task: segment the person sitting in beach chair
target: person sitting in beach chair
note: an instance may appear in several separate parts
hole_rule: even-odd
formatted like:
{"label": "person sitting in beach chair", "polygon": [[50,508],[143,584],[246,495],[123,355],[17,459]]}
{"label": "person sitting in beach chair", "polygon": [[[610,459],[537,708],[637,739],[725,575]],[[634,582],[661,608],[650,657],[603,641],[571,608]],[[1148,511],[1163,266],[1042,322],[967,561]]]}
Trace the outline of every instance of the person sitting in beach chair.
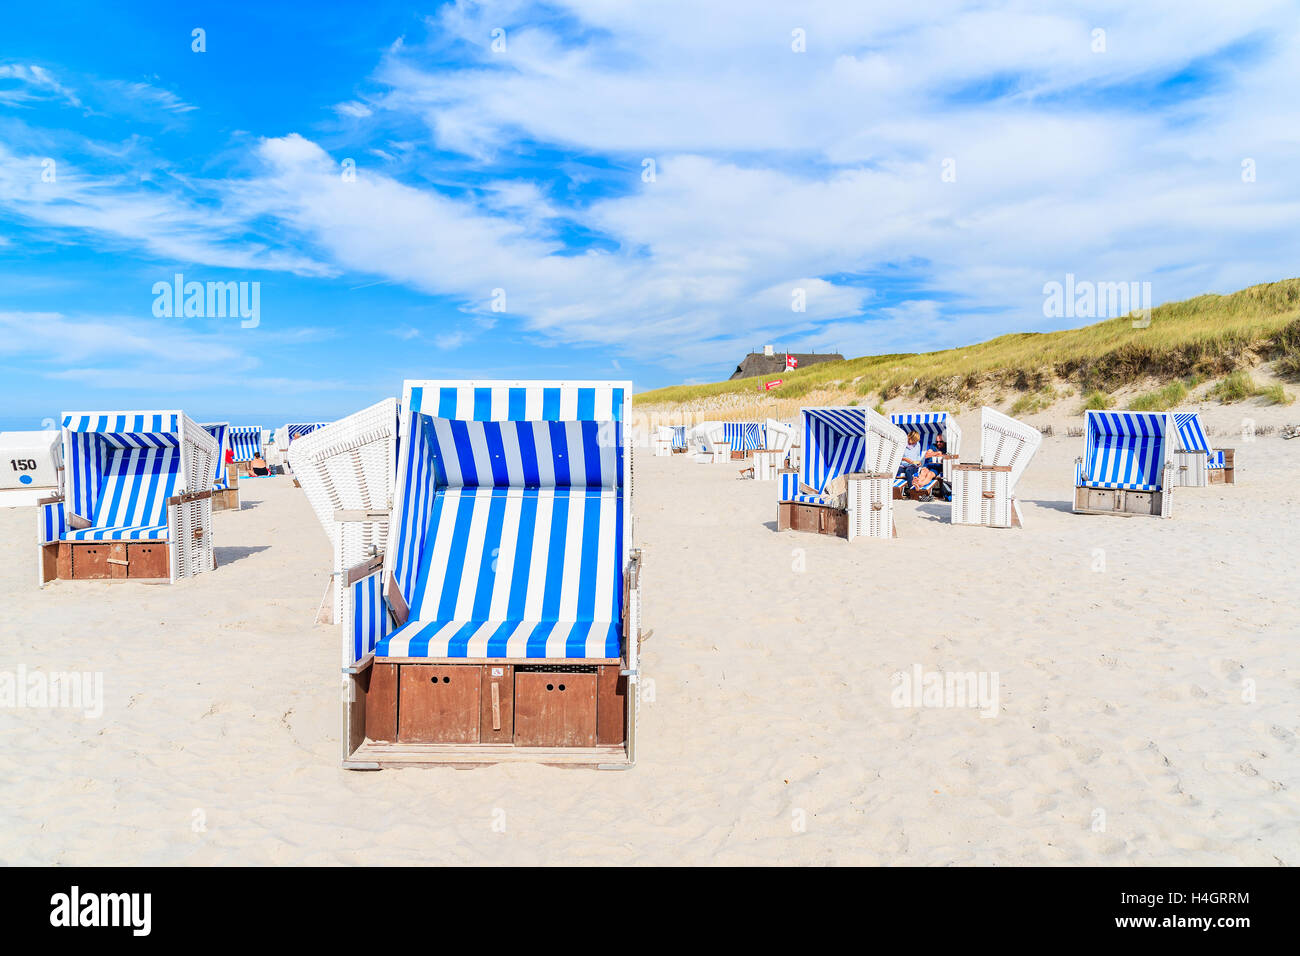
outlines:
{"label": "person sitting in beach chair", "polygon": [[908,433],[908,441],[898,475],[906,480],[904,495],[922,502],[930,502],[937,496],[942,500],[950,500],[950,491],[942,476],[942,464],[946,449],[946,441],[942,435],[937,435],[931,445],[927,446],[922,443],[920,433],[914,430]]}
{"label": "person sitting in beach chair", "polygon": [[266,460],[259,454],[252,459],[249,464],[252,474],[256,476],[265,476],[269,474],[269,469]]}
{"label": "person sitting in beach chair", "polygon": [[904,449],[898,476],[907,479],[910,486],[924,462],[924,451],[918,431],[912,430],[907,433],[907,442]]}

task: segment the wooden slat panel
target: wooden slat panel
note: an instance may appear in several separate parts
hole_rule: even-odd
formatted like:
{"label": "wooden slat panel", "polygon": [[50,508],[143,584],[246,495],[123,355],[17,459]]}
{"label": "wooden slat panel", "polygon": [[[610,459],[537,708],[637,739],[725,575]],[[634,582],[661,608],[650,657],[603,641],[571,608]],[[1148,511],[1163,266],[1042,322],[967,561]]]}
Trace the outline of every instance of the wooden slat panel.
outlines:
{"label": "wooden slat panel", "polygon": [[451,743],[479,743],[481,667],[473,665],[404,665],[399,669],[398,742]]}
{"label": "wooden slat panel", "polygon": [[596,693],[597,675],[556,672],[526,672],[515,675],[515,745],[523,747],[593,747],[596,743]]}
{"label": "wooden slat panel", "polygon": [[398,687],[398,666],[391,664],[376,664],[371,667],[369,685],[366,696],[366,713],[365,724],[367,737],[380,741],[395,741],[397,737]]}
{"label": "wooden slat panel", "polygon": [[127,545],[128,576],[132,578],[148,578],[157,579],[169,577],[168,545],[164,542],[144,542]]}
{"label": "wooden slat panel", "polygon": [[621,667],[617,665],[607,665],[598,667],[597,736],[597,745],[611,745],[623,743],[626,737],[627,697],[628,689],[627,678],[620,676]]}

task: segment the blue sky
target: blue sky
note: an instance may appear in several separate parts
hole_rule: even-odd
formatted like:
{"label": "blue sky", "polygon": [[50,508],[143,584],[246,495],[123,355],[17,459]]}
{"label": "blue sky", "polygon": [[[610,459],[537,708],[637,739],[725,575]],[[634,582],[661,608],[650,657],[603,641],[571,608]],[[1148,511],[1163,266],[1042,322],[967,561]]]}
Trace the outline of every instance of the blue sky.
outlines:
{"label": "blue sky", "polygon": [[[933,349],[1077,322],[1043,317],[1043,284],[1072,274],[1087,281],[1150,281],[1156,303],[1296,275],[1300,260],[1299,19],[1291,2],[1053,3],[938,2],[926,4],[786,3],[575,0],[563,3],[299,4],[116,4],[10,5],[0,49],[0,427],[33,427],[64,409],[181,407],[200,420],[328,420],[397,392],[403,377],[632,378],[638,389],[724,377],[751,346],[870,353]],[[224,316],[155,316],[153,287],[181,272],[188,281],[259,283],[257,327]]]}

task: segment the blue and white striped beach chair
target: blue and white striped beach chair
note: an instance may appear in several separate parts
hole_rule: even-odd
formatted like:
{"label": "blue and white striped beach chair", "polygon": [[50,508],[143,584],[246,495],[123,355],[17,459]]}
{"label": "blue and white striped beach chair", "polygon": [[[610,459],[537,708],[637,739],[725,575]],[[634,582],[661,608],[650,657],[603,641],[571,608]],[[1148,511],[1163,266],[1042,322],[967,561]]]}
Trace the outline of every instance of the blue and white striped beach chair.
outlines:
{"label": "blue and white striped beach chair", "polygon": [[688,445],[685,425],[672,426],[671,452],[677,454],[687,452]]}
{"label": "blue and white striped beach chair", "polygon": [[42,584],[57,577],[142,577],[178,579],[214,568],[211,526],[211,498],[217,452],[215,439],[204,429],[179,411],[147,411],[139,412],[66,412],[61,420],[66,472],[64,497],[39,505],[40,579]]}
{"label": "blue and white striped beach chair", "polygon": [[245,463],[263,454],[263,444],[262,429],[260,425],[232,425],[230,429],[230,442],[233,453],[233,458],[236,463]]}
{"label": "blue and white striped beach chair", "polygon": [[[800,512],[792,506],[808,506],[846,513],[846,536],[893,537],[891,485],[902,455],[905,435],[879,413],[863,407],[803,408],[802,469],[781,471],[777,529],[814,530],[833,534],[836,524],[818,513],[817,529],[801,527]],[[826,493],[833,480],[852,475],[861,477],[849,482],[843,497]]]}
{"label": "blue and white striped beach chair", "polygon": [[543,761],[624,764],[631,759],[639,611],[639,556],[631,542],[631,449],[624,434],[631,396],[631,383],[407,381],[404,385],[394,506],[383,566],[349,581],[353,694],[344,751],[346,767],[502,759],[502,743]]}
{"label": "blue and white striped beach chair", "polygon": [[[945,457],[941,458],[940,472],[944,481],[951,484],[953,464],[960,455],[961,431],[954,417],[945,412],[901,413],[890,416],[890,421],[905,433],[918,431],[922,450],[937,448],[937,440],[942,438],[946,449]],[[894,482],[897,496],[901,498],[909,480],[898,474]]]}
{"label": "blue and white striped beach chair", "polygon": [[1174,413],[1177,430],[1177,446],[1175,450],[1175,485],[1182,487],[1203,487],[1213,483],[1233,483],[1234,469],[1228,465],[1236,457],[1233,449],[1212,450],[1197,413]]}
{"label": "blue and white striped beach chair", "polygon": [[1170,516],[1174,471],[1175,424],[1173,416],[1167,413],[1088,410],[1085,416],[1085,455],[1076,460],[1074,511],[1079,513],[1134,514]]}
{"label": "blue and white striped beach chair", "polygon": [[238,484],[238,476],[226,465],[225,454],[227,449],[232,449],[231,440],[231,426],[227,423],[204,423],[200,426],[211,435],[217,443],[217,453],[213,489],[213,510],[239,510],[240,506]]}

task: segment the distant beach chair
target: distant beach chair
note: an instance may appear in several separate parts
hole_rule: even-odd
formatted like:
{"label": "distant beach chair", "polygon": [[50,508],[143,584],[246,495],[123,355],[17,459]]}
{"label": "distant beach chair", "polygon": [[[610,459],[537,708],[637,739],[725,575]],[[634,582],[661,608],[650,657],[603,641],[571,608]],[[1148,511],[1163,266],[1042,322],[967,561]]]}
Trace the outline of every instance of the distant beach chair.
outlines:
{"label": "distant beach chair", "polygon": [[707,421],[696,426],[694,433],[703,450],[703,455],[712,463],[728,462],[732,460],[732,451],[731,440],[727,436],[727,423],[719,421]]}
{"label": "distant beach chair", "polygon": [[[919,433],[922,449],[927,450],[936,446],[936,441],[942,437],[947,451],[937,459],[940,464],[939,474],[944,482],[951,486],[953,464],[959,459],[961,431],[954,417],[945,412],[901,413],[890,416],[890,421],[905,433],[915,431]],[[894,498],[904,500],[909,480],[898,474],[894,482]],[[937,479],[928,484],[922,491],[934,492],[938,483]],[[933,462],[937,460],[932,457],[926,460]]]}
{"label": "distant beach chair", "polygon": [[631,449],[624,432],[631,396],[631,383],[464,382],[408,381],[404,386],[394,508],[383,567],[354,578],[345,650],[350,687],[345,709],[344,766],[357,769],[436,763],[485,763],[516,759],[625,768],[634,757],[640,602],[640,556],[631,543]]}
{"label": "distant beach chair", "polygon": [[793,443],[795,428],[769,418],[762,427],[762,435],[763,447],[750,449],[748,453],[751,466],[741,470],[742,477],[750,477],[761,481],[776,480],[781,470],[786,466],[790,449]]}
{"label": "distant beach chair", "polygon": [[138,412],[75,412],[63,414],[62,438],[66,465],[65,494],[39,502],[39,583],[57,579],[114,578],[179,579],[214,569],[211,518],[211,501],[217,451],[215,438],[180,411],[142,411]]}
{"label": "distant beach chair", "polygon": [[656,457],[663,457],[670,456],[673,451],[674,429],[670,426],[657,426],[654,431],[651,441],[653,452]]}
{"label": "distant beach chair", "polygon": [[43,498],[49,498],[62,494],[63,472],[63,459],[61,431],[52,429],[43,431],[17,431],[0,433],[0,507],[30,507]]}
{"label": "distant beach chair", "polygon": [[290,466],[331,543],[333,554],[331,576],[316,616],[319,623],[345,622],[345,596],[352,577],[368,571],[384,553],[393,501],[398,433],[397,400],[389,398],[295,440],[287,453]]}
{"label": "distant beach chair", "polygon": [[743,460],[749,458],[754,451],[766,448],[766,436],[763,423],[755,422],[724,422],[724,441],[730,445],[730,455],[732,460]]}
{"label": "distant beach chair", "polygon": [[1174,478],[1175,424],[1173,414],[1090,410],[1085,413],[1085,455],[1076,460],[1074,512],[1081,513],[1170,516]]}
{"label": "distant beach chair", "polygon": [[672,426],[671,453],[676,454],[682,454],[686,453],[688,449],[687,430],[683,424],[678,426]]}
{"label": "distant beach chair", "polygon": [[1043,435],[1037,428],[1014,419],[991,408],[981,408],[981,453],[979,463],[956,463],[952,470],[952,523],[1005,528],[1022,526],[1021,513],[1014,495],[1016,485],[1043,441]]}
{"label": "distant beach chair", "polygon": [[1197,413],[1175,413],[1177,444],[1175,450],[1175,485],[1182,487],[1204,487],[1214,483],[1235,483],[1235,449],[1212,450],[1205,434]]}
{"label": "distant beach chair", "polygon": [[906,435],[873,409],[849,407],[803,409],[803,462],[801,470],[785,469],[779,475],[781,484],[778,508],[778,530],[794,530],[836,535],[853,540],[859,537],[888,538],[896,536],[891,488],[901,460]]}
{"label": "distant beach chair", "polygon": [[241,506],[239,497],[238,476],[233,469],[227,466],[225,455],[227,449],[233,450],[231,443],[231,427],[229,423],[204,423],[200,426],[211,435],[217,443],[217,449],[212,504],[213,511],[230,510],[239,510]]}
{"label": "distant beach chair", "polygon": [[255,458],[263,456],[264,443],[262,426],[258,425],[231,425],[229,432],[229,438],[236,471],[246,476],[252,475],[247,464]]}

